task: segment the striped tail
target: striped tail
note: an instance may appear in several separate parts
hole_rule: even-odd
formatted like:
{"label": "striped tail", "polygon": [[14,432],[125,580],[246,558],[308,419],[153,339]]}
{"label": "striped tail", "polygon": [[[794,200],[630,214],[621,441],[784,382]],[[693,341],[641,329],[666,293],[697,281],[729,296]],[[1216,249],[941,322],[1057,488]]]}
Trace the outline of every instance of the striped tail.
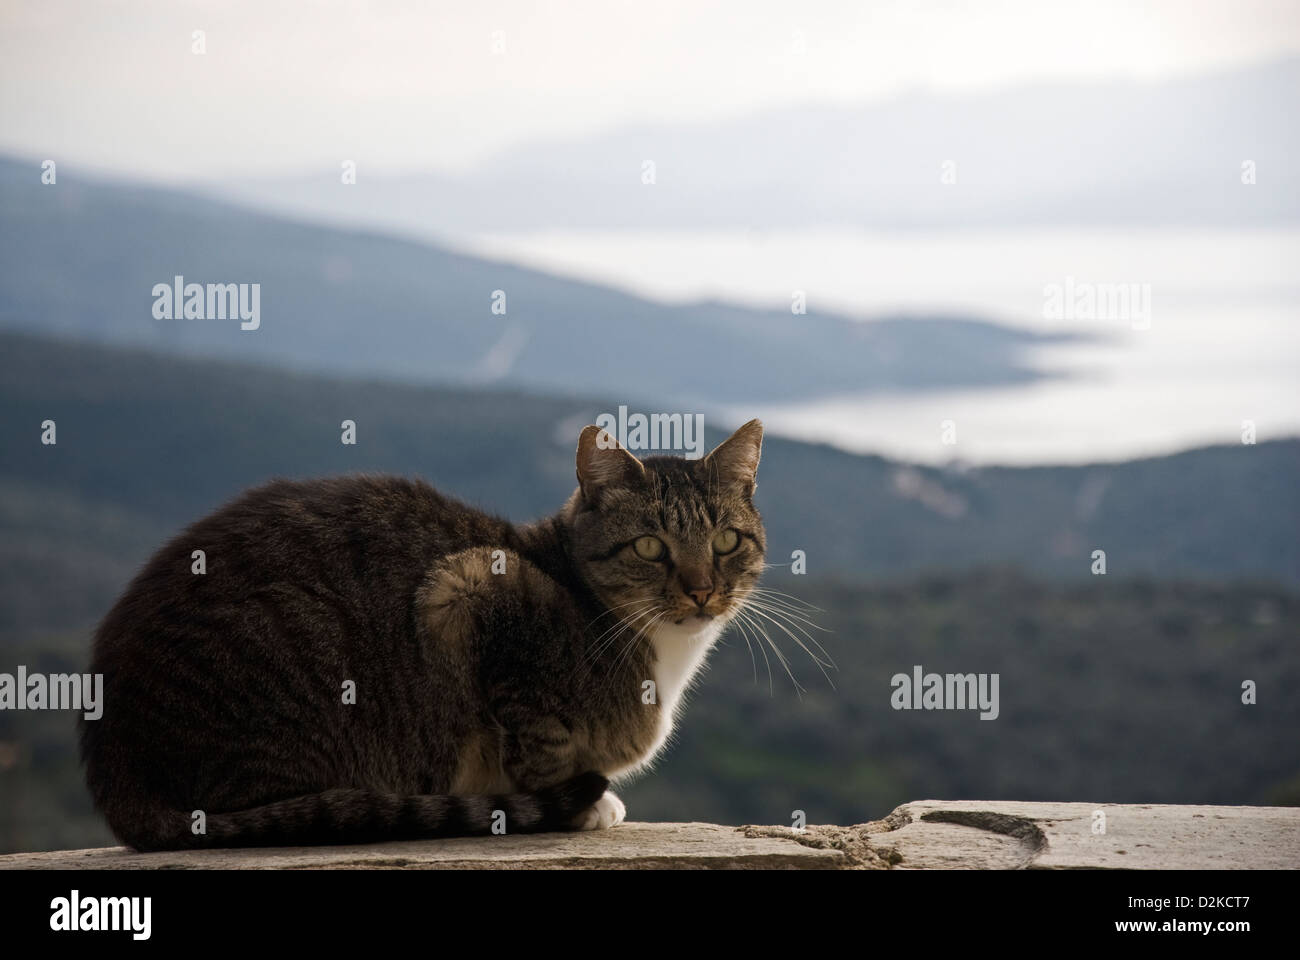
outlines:
{"label": "striped tail", "polygon": [[595,804],[608,787],[608,780],[597,772],[587,772],[562,783],[534,792],[490,796],[394,795],[362,789],[333,789],[317,794],[301,796],[239,811],[206,814],[205,833],[194,834],[191,813],[168,811],[130,823],[109,823],[124,842],[141,851],[224,847],[289,846],[362,843],[490,834],[497,823],[509,834],[570,830],[574,819]]}

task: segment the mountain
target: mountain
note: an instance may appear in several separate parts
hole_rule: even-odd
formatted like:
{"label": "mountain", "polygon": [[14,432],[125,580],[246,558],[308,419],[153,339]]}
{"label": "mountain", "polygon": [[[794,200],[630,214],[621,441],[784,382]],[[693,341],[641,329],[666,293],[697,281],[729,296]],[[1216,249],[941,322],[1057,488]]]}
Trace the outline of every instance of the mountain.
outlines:
{"label": "mountain", "polygon": [[[945,472],[773,437],[765,442],[757,498],[769,531],[767,586],[813,604],[818,637],[839,668],[824,679],[789,639],[767,624],[806,692],[801,696],[757,636],[729,633],[664,762],[623,794],[638,818],[780,823],[798,808],[814,823],[867,821],[917,796],[1153,802],[1296,802],[1298,776],[1295,632],[1300,613],[1299,440],[1206,449],[1126,464]],[[521,520],[553,511],[573,489],[576,433],[611,405],[587,398],[388,384],[7,333],[0,342],[0,661],[51,674],[83,670],[94,625],[144,560],[183,525],[266,478],[366,470],[423,476],[448,492]],[[109,843],[80,780],[72,715],[53,711],[0,713],[0,851]],[[927,671],[1000,673],[1000,717],[987,723],[968,711],[907,712],[890,709],[891,677],[920,663]],[[1242,706],[1239,689],[1246,678],[1258,682],[1259,704]],[[1094,548],[1107,551],[1107,576],[1090,575]],[[356,421],[356,446],[339,442],[343,419]],[[806,552],[807,576],[790,569],[792,551]],[[706,440],[716,443],[733,424],[711,424]],[[46,420],[54,420],[56,444],[40,442]]]}
{"label": "mountain", "polygon": [[[574,488],[574,451],[580,427],[616,406],[588,398],[407,386],[320,377],[276,369],[0,333],[0,612],[0,634],[78,627],[103,611],[134,570],[167,536],[251,485],[279,475],[303,477],[351,471],[381,471],[422,476],[448,492],[515,519],[536,518],[556,510]],[[915,466],[770,436],[765,445],[757,499],[769,532],[770,563],[789,566],[795,550],[805,551],[808,575],[900,579],[929,571],[1013,566],[1047,578],[1092,579],[1093,550],[1106,550],[1108,578],[1255,578],[1300,584],[1300,440],[1203,449],[1135,462],[1077,467],[1003,468],[957,471]],[[733,426],[705,421],[709,447]],[[357,444],[341,444],[341,422],[356,422]],[[57,444],[41,444],[42,422],[55,421]]]}
{"label": "mountain", "polygon": [[[714,303],[670,307],[599,287],[394,238],[296,223],[178,192],[78,178],[76,171],[62,168],[54,185],[41,184],[39,164],[0,159],[0,327],[141,346],[182,354],[242,358],[305,370],[465,385],[489,383],[538,391],[567,391],[574,385],[629,402],[668,402],[667,412],[701,411],[710,404],[813,397],[839,393],[1021,383],[1040,377],[1024,357],[1030,347],[1071,337],[1018,332],[968,318],[896,318],[864,323],[824,314],[793,315],[787,307],[766,312]],[[239,319],[157,319],[155,286],[171,287],[176,276],[197,284],[259,284],[258,328],[244,330]],[[502,291],[505,314],[492,312],[495,291]]]}
{"label": "mountain", "polygon": [[[1300,57],[1275,62],[1164,80],[1032,85],[962,95],[917,91],[865,104],[805,104],[694,125],[632,126],[587,137],[516,145],[463,174],[368,175],[364,158],[358,158],[357,184],[341,190],[339,169],[304,171],[301,176],[204,183],[208,192],[284,213],[429,236],[483,232],[576,228],[701,229],[830,225],[887,228],[1104,225],[1271,226],[1300,222],[1300,131],[1292,119],[1300,94]],[[654,186],[641,183],[644,162],[654,162]],[[1254,184],[1243,185],[1243,163],[1255,169]],[[949,169],[956,183],[940,181]]]}

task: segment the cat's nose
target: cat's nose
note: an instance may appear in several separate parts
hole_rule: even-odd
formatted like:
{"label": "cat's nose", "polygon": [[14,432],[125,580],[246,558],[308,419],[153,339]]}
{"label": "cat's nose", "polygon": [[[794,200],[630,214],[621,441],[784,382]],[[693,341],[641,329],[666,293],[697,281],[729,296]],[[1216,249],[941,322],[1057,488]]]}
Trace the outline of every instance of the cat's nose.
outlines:
{"label": "cat's nose", "polygon": [[704,590],[689,591],[690,595],[701,608],[705,606],[712,594],[712,589]]}
{"label": "cat's nose", "polygon": [[705,606],[713,593],[714,585],[711,577],[706,573],[684,574],[681,579],[682,588],[685,593],[694,599],[697,605],[701,608]]}

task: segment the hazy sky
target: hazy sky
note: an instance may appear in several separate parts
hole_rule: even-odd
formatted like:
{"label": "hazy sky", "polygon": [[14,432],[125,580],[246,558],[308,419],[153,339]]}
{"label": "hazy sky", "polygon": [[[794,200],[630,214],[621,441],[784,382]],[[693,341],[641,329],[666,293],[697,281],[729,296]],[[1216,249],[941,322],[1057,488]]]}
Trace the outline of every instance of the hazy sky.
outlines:
{"label": "hazy sky", "polygon": [[[703,0],[536,2],[468,0],[453,3],[131,0],[6,0],[0,7],[0,149],[154,177],[181,178],[287,171],[355,159],[371,171],[455,168],[523,140],[579,134],[616,125],[662,120],[700,120],[792,103],[873,99],[916,87],[969,90],[1051,78],[1154,77],[1238,65],[1300,51],[1300,0],[1006,0],[1002,2],[825,0],[710,2]],[[206,54],[192,53],[194,30],[205,30]]]}

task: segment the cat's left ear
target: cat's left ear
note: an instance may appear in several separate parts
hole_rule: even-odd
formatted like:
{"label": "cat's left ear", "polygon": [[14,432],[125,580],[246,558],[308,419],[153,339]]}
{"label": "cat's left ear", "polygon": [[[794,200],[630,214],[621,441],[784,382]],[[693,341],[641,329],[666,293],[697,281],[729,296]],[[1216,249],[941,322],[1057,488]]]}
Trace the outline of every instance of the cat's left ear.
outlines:
{"label": "cat's left ear", "polygon": [[763,427],[759,419],[753,419],[737,429],[733,435],[712,451],[702,462],[702,469],[706,471],[706,476],[717,479],[724,486],[739,488],[744,496],[752,497],[756,484],[756,473],[760,460],[763,432]]}
{"label": "cat's left ear", "polygon": [[594,425],[588,425],[581,432],[576,457],[577,476],[583,496],[591,504],[598,503],[602,492],[608,488],[633,485],[645,478],[644,467],[639,460],[619,445],[616,439],[604,429]]}

